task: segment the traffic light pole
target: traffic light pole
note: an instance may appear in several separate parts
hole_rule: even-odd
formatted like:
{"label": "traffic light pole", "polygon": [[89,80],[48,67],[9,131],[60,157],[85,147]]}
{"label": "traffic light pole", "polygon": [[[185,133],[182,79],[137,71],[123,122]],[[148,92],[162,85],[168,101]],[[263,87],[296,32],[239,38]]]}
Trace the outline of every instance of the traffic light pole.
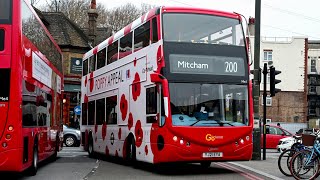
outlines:
{"label": "traffic light pole", "polygon": [[[260,58],[260,31],[261,11],[261,0],[255,0],[255,22],[254,47],[254,69],[253,98],[254,114],[254,118],[255,120],[259,120],[259,125],[260,123],[259,106],[260,106],[259,102],[260,92],[260,81],[261,77]],[[255,160],[261,160],[261,148],[260,143],[261,137],[261,129],[259,128],[255,128],[254,131],[254,147],[252,159]]]}
{"label": "traffic light pole", "polygon": [[266,160],[266,101],[267,93],[266,89],[267,79],[268,70],[267,67],[267,63],[264,63],[263,72],[263,82],[264,80],[263,87],[264,85],[263,92],[263,160]]}

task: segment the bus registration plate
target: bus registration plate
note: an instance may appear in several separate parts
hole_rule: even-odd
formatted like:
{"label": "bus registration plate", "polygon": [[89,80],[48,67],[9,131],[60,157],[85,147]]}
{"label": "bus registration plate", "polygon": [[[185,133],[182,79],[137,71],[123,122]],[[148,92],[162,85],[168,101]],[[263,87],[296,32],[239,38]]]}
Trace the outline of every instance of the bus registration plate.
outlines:
{"label": "bus registration plate", "polygon": [[218,157],[223,157],[223,153],[221,152],[205,152],[201,155],[205,158]]}

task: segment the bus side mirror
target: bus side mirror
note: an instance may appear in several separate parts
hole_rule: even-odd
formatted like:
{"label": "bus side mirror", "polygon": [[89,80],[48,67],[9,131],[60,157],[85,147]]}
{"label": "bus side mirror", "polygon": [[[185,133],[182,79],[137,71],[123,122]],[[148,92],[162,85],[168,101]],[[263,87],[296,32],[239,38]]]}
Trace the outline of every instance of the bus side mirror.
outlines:
{"label": "bus side mirror", "polygon": [[161,84],[165,78],[160,74],[158,73],[153,73],[149,76],[151,77],[151,82],[156,83],[160,83]]}

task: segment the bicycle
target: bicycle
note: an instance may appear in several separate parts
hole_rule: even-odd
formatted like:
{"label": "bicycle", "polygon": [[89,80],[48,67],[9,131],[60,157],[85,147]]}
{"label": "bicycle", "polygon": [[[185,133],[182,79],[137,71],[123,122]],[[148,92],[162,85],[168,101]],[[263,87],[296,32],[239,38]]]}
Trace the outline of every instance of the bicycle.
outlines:
{"label": "bicycle", "polygon": [[302,143],[307,146],[311,145],[310,140],[311,138],[313,141],[313,147],[310,149],[305,149],[295,153],[292,158],[290,164],[290,171],[292,175],[295,179],[315,179],[319,174],[320,153],[320,138],[316,136],[319,134],[317,132],[317,135],[303,135],[302,138],[309,139],[308,141],[310,142],[306,143]]}
{"label": "bicycle", "polygon": [[278,167],[280,171],[280,172],[286,176],[292,176],[292,175],[290,171],[290,163],[291,159],[295,153],[305,149],[307,147],[300,143],[301,139],[301,137],[294,136],[295,140],[295,142],[291,147],[291,148],[286,150],[281,153],[278,159]]}

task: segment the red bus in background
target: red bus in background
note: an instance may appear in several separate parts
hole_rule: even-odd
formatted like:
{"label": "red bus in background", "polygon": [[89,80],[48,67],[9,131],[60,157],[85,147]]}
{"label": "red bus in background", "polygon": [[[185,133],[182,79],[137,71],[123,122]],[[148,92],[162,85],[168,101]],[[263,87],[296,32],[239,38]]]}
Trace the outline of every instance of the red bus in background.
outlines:
{"label": "red bus in background", "polygon": [[172,7],[158,7],[150,11],[110,37],[85,54],[83,58],[83,72],[81,92],[82,113],[81,120],[82,144],[91,157],[96,153],[120,157],[130,161],[143,161],[151,163],[186,162],[197,162],[207,168],[213,161],[239,161],[250,160],[252,156],[253,103],[251,94],[252,86],[249,80],[249,70],[248,55],[243,30],[241,17],[237,14],[205,9]]}
{"label": "red bus in background", "polygon": [[1,84],[0,93],[0,171],[10,171],[19,172],[29,169],[31,174],[36,174],[38,163],[50,157],[55,157],[62,146],[63,139],[62,118],[62,95],[63,83],[62,60],[62,53],[58,46],[50,35],[30,4],[24,0],[0,0],[0,80]]}

